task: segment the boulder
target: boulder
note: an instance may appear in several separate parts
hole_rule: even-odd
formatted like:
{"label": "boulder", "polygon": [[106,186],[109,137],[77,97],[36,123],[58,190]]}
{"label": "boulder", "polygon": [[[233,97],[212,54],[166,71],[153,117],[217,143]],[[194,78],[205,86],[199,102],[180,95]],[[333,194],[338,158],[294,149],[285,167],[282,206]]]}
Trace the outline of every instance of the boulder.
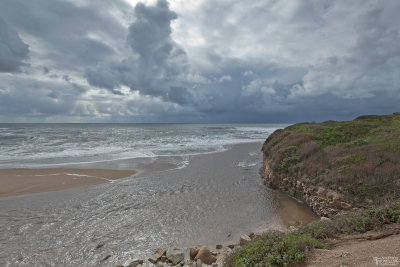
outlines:
{"label": "boulder", "polygon": [[202,246],[197,254],[195,258],[196,262],[197,260],[201,260],[204,263],[208,265],[210,265],[216,261],[216,260],[215,256],[213,256],[209,249],[205,246]]}
{"label": "boulder", "polygon": [[113,256],[111,255],[107,255],[102,259],[102,263],[103,262],[107,260]]}
{"label": "boulder", "polygon": [[179,254],[175,254],[168,257],[168,259],[171,263],[173,265],[177,265],[179,263],[184,261],[184,253],[177,253]]}
{"label": "boulder", "polygon": [[143,264],[144,261],[139,259],[140,260],[135,260],[131,262],[128,266],[129,267],[135,267],[139,265]]}
{"label": "boulder", "polygon": [[161,247],[159,248],[158,248],[154,254],[149,258],[149,261],[154,264],[156,264],[159,259],[164,255],[166,255],[166,249]]}
{"label": "boulder", "polygon": [[253,232],[248,235],[251,239],[253,239],[255,238],[255,232],[254,234]]}
{"label": "boulder", "polygon": [[217,244],[216,247],[216,249],[222,249],[223,247],[221,244]]}
{"label": "boulder", "polygon": [[103,247],[105,244],[106,243],[102,242],[98,244],[95,249],[99,249]]}
{"label": "boulder", "polygon": [[316,192],[318,196],[323,197],[325,197],[327,190],[323,187],[318,187],[317,192]]}
{"label": "boulder", "polygon": [[199,251],[199,249],[197,248],[190,248],[190,259],[193,260],[194,260]]}
{"label": "boulder", "polygon": [[251,238],[250,237],[246,235],[242,235],[241,237],[240,235],[240,243],[239,241],[240,246],[243,246],[247,244],[251,241]]}
{"label": "boulder", "polygon": [[322,222],[329,222],[332,220],[330,218],[326,217],[321,217],[320,220]]}
{"label": "boulder", "polygon": [[345,202],[341,202],[340,207],[345,210],[348,210],[352,208],[353,207],[349,204]]}

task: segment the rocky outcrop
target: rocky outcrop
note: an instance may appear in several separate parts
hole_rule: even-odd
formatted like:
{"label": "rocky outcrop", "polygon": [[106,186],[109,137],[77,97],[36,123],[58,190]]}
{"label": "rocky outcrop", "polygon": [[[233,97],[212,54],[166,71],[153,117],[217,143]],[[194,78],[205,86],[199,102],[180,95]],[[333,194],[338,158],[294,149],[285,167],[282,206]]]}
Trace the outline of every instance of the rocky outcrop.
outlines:
{"label": "rocky outcrop", "polygon": [[156,264],[159,259],[163,256],[166,255],[166,249],[161,247],[162,248],[158,248],[154,254],[149,258],[149,261],[154,264]]}
{"label": "rocky outcrop", "polygon": [[251,238],[250,237],[246,235],[242,235],[241,237],[240,235],[240,246],[242,246],[246,245],[251,242]]}
{"label": "rocky outcrop", "polygon": [[261,170],[261,174],[263,178],[272,189],[277,189],[305,202],[319,216],[330,217],[344,211],[344,212],[357,209],[351,205],[346,197],[337,192],[327,188],[310,184],[296,177],[284,176],[274,173],[271,168],[268,158],[264,154],[263,165]]}
{"label": "rocky outcrop", "polygon": [[216,258],[206,246],[202,246],[195,257],[195,260],[200,260],[204,263],[209,265],[215,262],[216,262]]}

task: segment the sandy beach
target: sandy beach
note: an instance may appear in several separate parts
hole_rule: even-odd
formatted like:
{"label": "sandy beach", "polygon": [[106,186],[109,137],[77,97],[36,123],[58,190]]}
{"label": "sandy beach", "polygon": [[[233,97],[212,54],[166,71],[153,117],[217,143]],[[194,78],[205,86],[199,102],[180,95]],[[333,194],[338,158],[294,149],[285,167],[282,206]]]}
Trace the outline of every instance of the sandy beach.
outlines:
{"label": "sandy beach", "polygon": [[36,193],[61,190],[76,187],[88,186],[108,182],[112,180],[123,178],[133,175],[137,172],[133,170],[121,170],[99,169],[68,169],[56,168],[36,169],[13,168],[9,169],[0,169],[0,197],[4,197],[18,195]]}

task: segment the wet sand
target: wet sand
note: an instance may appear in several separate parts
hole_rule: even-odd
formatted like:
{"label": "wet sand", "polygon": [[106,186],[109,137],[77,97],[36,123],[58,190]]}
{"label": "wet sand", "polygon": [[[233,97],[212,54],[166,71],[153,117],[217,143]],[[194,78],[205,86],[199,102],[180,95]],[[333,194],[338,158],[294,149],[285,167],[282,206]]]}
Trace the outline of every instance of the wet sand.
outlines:
{"label": "wet sand", "polygon": [[18,195],[44,192],[55,191],[77,187],[87,186],[99,184],[111,181],[116,179],[128,177],[137,173],[133,170],[120,170],[98,169],[65,169],[59,168],[37,169],[12,168],[14,169],[0,169],[0,197],[4,197]]}

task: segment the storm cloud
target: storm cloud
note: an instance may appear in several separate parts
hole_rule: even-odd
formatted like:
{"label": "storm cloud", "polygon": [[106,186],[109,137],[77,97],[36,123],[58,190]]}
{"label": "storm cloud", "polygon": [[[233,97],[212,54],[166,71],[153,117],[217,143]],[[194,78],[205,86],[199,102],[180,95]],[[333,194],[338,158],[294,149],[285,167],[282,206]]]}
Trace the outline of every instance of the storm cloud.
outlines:
{"label": "storm cloud", "polygon": [[88,68],[85,75],[91,85],[106,88],[117,94],[122,94],[117,89],[122,85],[128,86],[133,91],[137,90],[143,95],[160,96],[167,100],[181,104],[185,103],[191,98],[188,92],[185,88],[185,82],[181,79],[188,70],[186,54],[171,38],[171,22],[178,17],[176,13],[170,10],[168,2],[164,0],[158,0],[154,6],[147,6],[142,3],[138,3],[135,7],[133,13],[135,20],[129,27],[129,32],[127,38],[127,43],[131,49],[126,59],[118,62],[111,62],[107,64],[101,64],[93,68]]}
{"label": "storm cloud", "polygon": [[293,122],[307,120],[350,119],[362,114],[381,114],[399,111],[400,91],[400,16],[400,3],[395,0],[377,1],[373,0],[337,1],[285,1],[145,0],[90,1],[86,0],[2,0],[0,6],[0,121],[61,120],[72,121],[165,122]]}

